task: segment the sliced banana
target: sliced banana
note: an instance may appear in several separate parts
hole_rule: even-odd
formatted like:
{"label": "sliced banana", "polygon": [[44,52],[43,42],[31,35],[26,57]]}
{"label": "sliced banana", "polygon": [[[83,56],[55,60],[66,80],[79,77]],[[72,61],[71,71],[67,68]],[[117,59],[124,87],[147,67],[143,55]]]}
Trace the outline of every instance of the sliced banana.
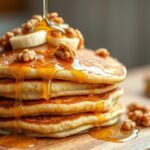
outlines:
{"label": "sliced banana", "polygon": [[74,48],[77,49],[79,44],[79,39],[75,37],[76,38],[70,38],[64,37],[60,38],[48,37],[47,40],[47,42],[53,45],[53,46],[57,46],[61,45],[59,44],[63,42],[67,43]]}
{"label": "sliced banana", "polygon": [[47,42],[47,31],[43,30],[41,30],[39,31],[25,35],[22,35],[14,37],[11,38],[10,41],[11,44],[13,49],[20,49],[25,48],[38,46],[43,44]]}

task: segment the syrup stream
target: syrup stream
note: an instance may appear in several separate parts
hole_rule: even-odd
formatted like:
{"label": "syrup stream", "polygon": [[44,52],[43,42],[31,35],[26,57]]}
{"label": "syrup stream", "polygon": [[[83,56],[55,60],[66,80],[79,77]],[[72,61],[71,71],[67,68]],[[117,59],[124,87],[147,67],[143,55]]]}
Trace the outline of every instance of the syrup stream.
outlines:
{"label": "syrup stream", "polygon": [[48,0],[43,0],[43,18],[47,19],[48,9]]}
{"label": "syrup stream", "polygon": [[136,138],[138,135],[139,130],[137,129],[126,130],[122,130],[121,128],[121,124],[119,122],[118,124],[108,127],[100,128],[96,128],[89,131],[89,135],[94,138],[100,140],[110,142],[121,143],[130,141]]}

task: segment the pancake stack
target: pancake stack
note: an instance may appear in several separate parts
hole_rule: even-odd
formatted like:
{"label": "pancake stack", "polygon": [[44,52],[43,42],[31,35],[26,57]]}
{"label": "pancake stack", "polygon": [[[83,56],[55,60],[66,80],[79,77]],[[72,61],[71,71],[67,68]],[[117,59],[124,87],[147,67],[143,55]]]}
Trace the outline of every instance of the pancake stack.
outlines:
{"label": "pancake stack", "polygon": [[[0,129],[1,133],[6,134],[14,133],[14,131],[37,137],[52,137],[59,138],[77,134],[95,127],[100,127],[109,126],[117,123],[121,114],[125,111],[118,101],[123,93],[122,89],[118,87],[118,83],[122,82],[126,76],[126,69],[120,62],[108,55],[106,56],[102,54],[107,51],[101,50],[99,54],[89,49],[83,48],[83,38],[76,32],[76,36],[72,37],[67,35],[69,29],[76,30],[63,23],[57,24],[66,31],[66,34],[58,37],[49,36],[53,30],[46,30],[51,27],[39,26],[37,22],[36,26],[36,30],[38,25],[38,30],[24,34],[23,32],[19,35],[9,38],[9,41],[12,47],[3,50],[0,55],[0,108]],[[74,52],[74,58],[65,58],[57,57],[56,53],[63,41],[70,49],[66,52]],[[26,61],[25,59],[22,60],[18,59],[21,54],[27,54],[32,50],[36,55],[36,59]],[[42,35],[44,37],[41,42],[37,41],[42,39]],[[24,51],[25,48],[29,50]]]}

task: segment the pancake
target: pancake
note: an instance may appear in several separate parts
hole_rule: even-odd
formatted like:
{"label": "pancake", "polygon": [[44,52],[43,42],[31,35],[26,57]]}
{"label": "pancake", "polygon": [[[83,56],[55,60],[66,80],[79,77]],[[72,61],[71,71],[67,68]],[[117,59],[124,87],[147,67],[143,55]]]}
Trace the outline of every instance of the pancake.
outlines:
{"label": "pancake", "polygon": [[[26,131],[23,131],[23,134],[34,137],[48,137],[57,138],[61,138],[73,135],[83,133],[84,131],[84,133],[90,129],[96,127],[93,125],[83,125],[83,126],[68,130],[56,133],[46,134],[43,135],[43,134]],[[99,127],[105,127],[110,126],[116,124],[119,120],[119,116],[118,116],[114,118],[99,125]],[[1,130],[0,128],[0,134],[4,134],[4,135],[12,133],[10,131],[3,129]]]}
{"label": "pancake", "polygon": [[[45,116],[39,117],[41,116],[35,117],[31,117],[21,118],[18,123],[19,127],[22,131],[23,133],[25,132],[35,134],[39,134],[45,136],[49,136],[54,137],[51,135],[63,132],[64,133],[72,130],[73,129],[78,129],[82,127],[88,125],[92,125],[88,128],[97,127],[101,126],[100,125],[117,117],[121,115],[124,111],[124,110],[120,105],[116,105],[110,112],[104,113],[84,113],[66,116]],[[13,125],[16,124],[18,120],[8,119],[1,118],[0,121],[0,129],[10,131],[8,130],[13,130],[16,126]],[[81,132],[81,129],[77,131]],[[77,133],[79,132],[74,132]]]}
{"label": "pancake", "polygon": [[[31,101],[26,101],[22,102],[22,105],[19,110],[19,114],[22,116],[27,116],[46,115],[64,115],[80,113],[87,112],[104,112],[109,110],[117,103],[119,98],[122,96],[123,92],[123,90],[118,88],[109,92],[98,95],[79,96],[75,96],[54,98],[51,99],[46,101],[45,100]],[[1,99],[0,100],[0,116],[3,117],[13,117],[14,115],[14,106],[15,102],[11,100]]]}
{"label": "pancake", "polygon": [[20,84],[19,82],[19,87],[20,87],[18,91],[16,89],[17,84],[16,83],[14,80],[8,80],[4,79],[6,80],[0,80],[0,97],[11,98],[15,99],[16,97],[16,91],[18,94],[20,99],[25,100],[30,100],[49,99],[54,97],[63,96],[70,96],[81,95],[98,94],[105,93],[112,90],[116,88],[116,85],[97,84],[80,83],[63,81],[54,80],[45,85],[45,82],[32,80],[24,81],[23,80]]}
{"label": "pancake", "polygon": [[92,83],[104,83],[113,84],[118,83],[125,79],[126,75],[126,68],[120,63],[116,60],[111,57],[104,58],[96,55],[92,50],[83,49],[81,50],[77,50],[76,53],[76,57],[74,60],[66,61],[60,60],[53,56],[54,51],[55,53],[55,49],[48,45],[44,45],[36,48],[32,48],[36,51],[37,55],[37,60],[31,62],[25,63],[23,63],[17,62],[17,52],[19,52],[19,50],[16,52],[2,53],[0,56],[0,78],[5,78],[26,79],[49,79],[51,78],[56,79],[73,81],[77,82]]}

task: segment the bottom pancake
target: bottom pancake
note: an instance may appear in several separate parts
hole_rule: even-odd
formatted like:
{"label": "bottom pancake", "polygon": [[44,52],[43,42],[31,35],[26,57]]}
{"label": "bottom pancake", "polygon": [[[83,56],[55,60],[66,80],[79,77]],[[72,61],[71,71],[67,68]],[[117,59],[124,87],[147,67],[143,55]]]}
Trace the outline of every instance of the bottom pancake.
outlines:
{"label": "bottom pancake", "polygon": [[[80,134],[89,130],[90,129],[96,127],[93,125],[85,125],[72,129],[56,133],[46,134],[43,135],[43,134],[26,131],[23,131],[23,134],[26,135],[34,137],[50,137],[57,138],[61,138],[77,134]],[[114,118],[99,125],[101,126],[98,127],[105,127],[110,126],[115,124],[119,121],[120,117],[118,116]],[[6,135],[12,133],[8,131],[7,131],[4,129],[1,130],[0,128],[0,134]]]}
{"label": "bottom pancake", "polygon": [[22,133],[29,133],[34,136],[53,137],[63,137],[79,133],[86,130],[94,127],[98,127],[107,125],[106,121],[107,122],[110,121],[117,117],[118,118],[124,111],[124,109],[119,105],[115,105],[112,110],[106,113],[85,113],[72,115],[66,116],[49,116],[35,117],[31,117],[21,118],[19,121],[17,120],[2,118],[0,120],[0,129],[5,131],[12,131],[17,127],[13,124],[18,124],[17,129],[21,129]]}

